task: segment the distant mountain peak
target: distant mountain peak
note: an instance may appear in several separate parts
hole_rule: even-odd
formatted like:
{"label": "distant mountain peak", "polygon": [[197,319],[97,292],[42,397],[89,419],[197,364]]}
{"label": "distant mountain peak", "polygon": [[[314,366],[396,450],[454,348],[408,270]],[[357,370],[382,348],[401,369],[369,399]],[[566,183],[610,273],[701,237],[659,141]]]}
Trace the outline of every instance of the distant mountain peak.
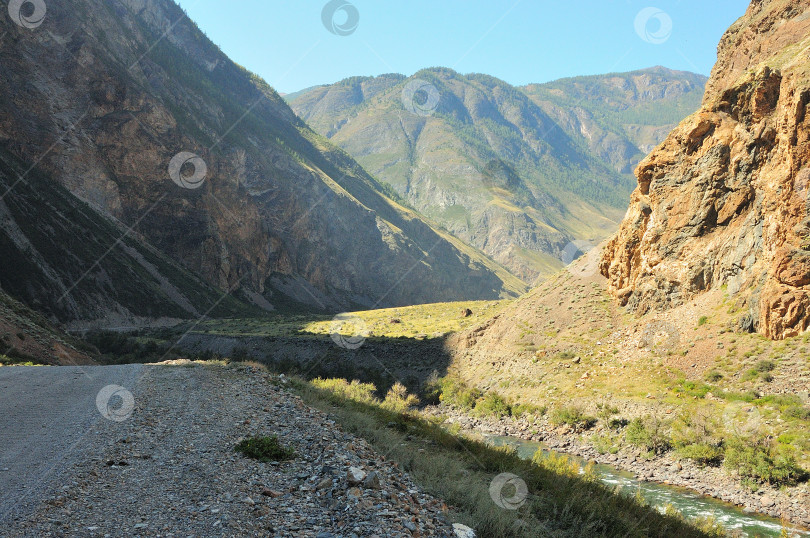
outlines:
{"label": "distant mountain peak", "polygon": [[[429,67],[409,76],[352,77],[332,85],[321,86],[288,99],[294,111],[308,124],[356,157],[371,173],[418,210],[464,240],[482,249],[527,282],[557,270],[564,262],[566,246],[576,240],[600,241],[615,228],[633,181],[630,172],[646,150],[664,138],[666,130],[697,108],[703,92],[699,77],[672,75],[655,68],[643,72],[580,78],[518,88],[485,73],[462,74],[445,67]],[[621,93],[596,108],[613,107],[642,115],[635,107],[649,101],[670,114],[656,124],[637,127],[624,117],[611,118],[608,125],[600,125],[606,111],[591,107],[601,87],[609,88],[611,78],[622,77],[631,88],[642,86],[631,79],[642,75],[654,77],[643,90]],[[586,79],[593,91],[569,85]]]}

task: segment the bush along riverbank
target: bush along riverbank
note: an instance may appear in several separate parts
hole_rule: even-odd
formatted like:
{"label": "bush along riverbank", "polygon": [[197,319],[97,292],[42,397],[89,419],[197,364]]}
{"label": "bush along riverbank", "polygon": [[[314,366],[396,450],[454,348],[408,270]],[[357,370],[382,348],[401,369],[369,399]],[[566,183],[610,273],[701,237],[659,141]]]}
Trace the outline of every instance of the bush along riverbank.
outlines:
{"label": "bush along riverbank", "polygon": [[799,466],[783,439],[768,437],[750,417],[734,432],[723,431],[733,420],[728,411],[717,417],[700,414],[679,414],[677,410],[662,408],[660,413],[624,419],[618,408],[604,403],[594,405],[594,413],[585,412],[582,407],[568,406],[551,409],[538,406],[514,405],[494,393],[484,394],[459,382],[446,378],[435,383],[427,392],[437,404],[423,408],[423,413],[460,431],[511,437],[542,443],[550,450],[566,453],[631,472],[641,479],[679,486],[740,506],[745,510],[779,518],[792,525],[810,528],[810,488],[807,471]]}
{"label": "bush along riverbank", "polygon": [[316,379],[310,382],[295,378],[279,377],[279,382],[293,390],[308,404],[325,412],[346,431],[364,438],[379,452],[402,468],[427,493],[445,501],[452,520],[472,529],[478,537],[544,536],[726,536],[725,530],[712,519],[687,520],[678,513],[663,514],[632,496],[620,495],[599,481],[598,475],[565,457],[524,460],[512,449],[504,447],[497,448],[447,427],[441,417],[428,417],[415,408],[418,400],[397,384],[385,394],[377,394],[374,384],[338,379]]}

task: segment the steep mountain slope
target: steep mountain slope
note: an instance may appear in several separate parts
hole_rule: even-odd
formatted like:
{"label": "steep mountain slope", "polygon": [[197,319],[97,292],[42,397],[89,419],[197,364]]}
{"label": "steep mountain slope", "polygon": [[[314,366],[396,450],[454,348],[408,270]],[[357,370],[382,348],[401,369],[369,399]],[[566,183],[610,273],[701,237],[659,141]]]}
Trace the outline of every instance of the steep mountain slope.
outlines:
{"label": "steep mountain slope", "polygon": [[[559,268],[588,243],[582,240],[600,241],[613,229],[632,180],[626,173],[643,157],[635,142],[651,138],[657,143],[663,139],[660,122],[675,123],[699,106],[702,77],[658,68],[634,73],[572,79],[518,89],[487,75],[461,75],[447,69],[427,69],[409,78],[394,74],[371,78],[355,77],[331,85],[312,88],[286,96],[294,111],[314,128],[351,153],[368,170],[422,212],[492,256],[528,282]],[[668,111],[655,120],[638,120],[645,105]]]}
{"label": "steep mountain slope", "polygon": [[634,72],[567,78],[544,84],[533,84],[521,88],[572,137],[580,137],[592,152],[622,174],[631,174],[640,160],[662,141],[681,120],[699,109],[708,77],[693,73],[672,70],[659,66]]}
{"label": "steep mountain slope", "polygon": [[215,316],[246,315],[261,311],[245,304],[208,284],[163,254],[143,243],[122,224],[103,217],[92,207],[76,198],[57,182],[33,169],[20,181],[27,168],[4,150],[0,150],[0,191],[7,193],[0,201],[0,285],[4,291],[52,319],[64,322],[79,320],[96,320],[106,326],[145,322],[159,318],[177,318],[198,317],[205,313]]}
{"label": "steep mountain slope", "polygon": [[408,78],[398,75],[348,79],[331,86],[318,87],[292,98],[291,105],[298,115],[358,159],[362,165],[416,208],[462,239],[483,250],[528,282],[562,267],[566,246],[576,239],[599,240],[615,227],[630,185],[626,179],[589,154],[586,149],[560,130],[551,118],[518,89],[486,75],[461,75],[448,68],[425,69]]}
{"label": "steep mountain slope", "polygon": [[30,363],[72,365],[93,364],[95,352],[57,329],[39,313],[33,311],[20,302],[15,300],[0,289],[0,366],[7,364],[23,364]]}
{"label": "steep mountain slope", "polygon": [[798,0],[754,0],[745,15],[726,32],[718,48],[718,60],[708,85],[701,110],[683,121],[637,168],[638,186],[632,196],[630,208],[616,237],[607,246],[601,262],[602,273],[608,277],[611,291],[621,303],[640,313],[681,304],[709,290],[724,289],[735,300],[739,329],[756,330],[770,338],[784,338],[803,332],[810,323],[810,222],[807,210],[810,175],[810,120],[806,110],[810,97],[810,6]]}
{"label": "steep mountain slope", "polygon": [[[127,318],[148,315],[195,316],[206,312],[221,295],[213,287],[234,292],[265,308],[296,300],[323,310],[340,310],[352,305],[395,305],[441,298],[492,298],[521,292],[524,285],[482,254],[430,226],[422,218],[379,193],[380,187],[355,161],[307,128],[267,84],[227,59],[170,0],[52,0],[40,25],[0,16],[3,41],[0,83],[5,98],[0,106],[0,148],[16,161],[16,174],[6,170],[4,244],[17,249],[0,270],[4,283],[18,280],[11,291],[59,320]],[[40,220],[54,196],[60,201],[50,241],[33,239],[51,225],[23,226]],[[24,187],[34,180],[61,184],[84,204],[49,185],[37,201]],[[13,264],[33,266],[31,286]],[[139,243],[138,238],[154,246],[157,252]],[[159,253],[167,253],[175,262],[169,263]]]}

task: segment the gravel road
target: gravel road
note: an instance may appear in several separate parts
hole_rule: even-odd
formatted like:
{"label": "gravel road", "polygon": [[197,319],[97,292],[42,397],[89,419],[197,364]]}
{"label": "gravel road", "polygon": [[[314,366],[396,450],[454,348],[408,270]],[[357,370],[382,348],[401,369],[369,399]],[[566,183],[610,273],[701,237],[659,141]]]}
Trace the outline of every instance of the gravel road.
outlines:
{"label": "gravel road", "polygon": [[109,385],[133,386],[142,370],[141,365],[103,367],[0,367],[0,529],[11,519],[25,517],[41,501],[44,495],[63,479],[64,471],[76,463],[83,453],[80,447],[95,423],[104,419],[96,407],[96,396],[102,388]]}
{"label": "gravel road", "polygon": [[[421,492],[404,473],[358,438],[346,433],[324,414],[311,408],[284,387],[284,380],[248,366],[224,366],[180,361],[174,364],[95,368],[0,368],[0,442],[2,449],[0,484],[2,515],[0,536],[310,536],[318,538],[364,536],[454,536],[441,502]],[[297,453],[292,462],[259,463],[233,451],[234,444],[249,435],[274,435]],[[110,384],[126,387],[132,394],[120,390],[100,412],[96,401],[100,390]]]}

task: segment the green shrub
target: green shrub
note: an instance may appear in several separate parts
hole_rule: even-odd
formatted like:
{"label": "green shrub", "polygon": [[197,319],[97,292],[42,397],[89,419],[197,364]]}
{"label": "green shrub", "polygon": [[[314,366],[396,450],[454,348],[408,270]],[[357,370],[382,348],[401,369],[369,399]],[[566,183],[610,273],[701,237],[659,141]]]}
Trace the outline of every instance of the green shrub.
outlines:
{"label": "green shrub", "polygon": [[790,433],[786,433],[781,435],[777,438],[777,442],[781,444],[784,444],[788,445],[793,443],[797,438],[796,434]]}
{"label": "green shrub", "polygon": [[592,462],[587,463],[583,468],[578,463],[568,456],[552,452],[545,453],[542,449],[538,449],[531,460],[534,464],[555,474],[569,478],[576,479],[581,479],[591,483],[597,483],[599,480],[599,475]]}
{"label": "green shrub", "polygon": [[692,524],[698,528],[702,532],[708,536],[712,537],[723,538],[731,535],[722,523],[718,521],[714,515],[710,515],[708,516],[698,516],[692,520]]}
{"label": "green shrub", "polygon": [[595,450],[600,454],[615,454],[619,451],[619,447],[615,440],[615,438],[609,435],[592,435],[591,442]]}
{"label": "green shrub", "polygon": [[295,453],[292,449],[281,446],[278,440],[277,436],[259,436],[245,439],[235,446],[234,450],[239,452],[248,457],[264,462],[286,461],[295,458]]}
{"label": "green shrub", "polygon": [[704,398],[713,389],[708,385],[693,381],[689,381],[682,379],[674,389],[675,392],[685,394],[689,396],[700,398]]}
{"label": "green shrub", "polygon": [[716,371],[710,371],[705,377],[706,381],[709,382],[715,383],[722,379],[723,378],[722,374]]}
{"label": "green shrub", "polygon": [[338,397],[346,398],[357,402],[366,403],[375,403],[377,399],[373,396],[376,391],[376,386],[371,383],[362,383],[356,379],[350,382],[344,379],[338,378],[325,379],[317,378],[310,383],[318,388],[329,392]]}
{"label": "green shrub", "polygon": [[615,430],[619,430],[625,427],[629,424],[628,420],[624,418],[619,417],[617,418],[612,418],[608,420],[607,424],[609,428]]}
{"label": "green shrub", "polygon": [[783,445],[776,448],[770,443],[762,439],[751,439],[732,438],[728,442],[725,454],[724,466],[728,469],[738,473],[745,483],[751,484],[764,483],[777,486],[792,485],[807,479],[807,472],[797,464],[791,450]]}
{"label": "green shrub", "polygon": [[741,393],[739,392],[728,392],[715,390],[713,393],[714,395],[727,401],[741,401],[750,403],[758,399],[758,394],[754,391],[749,391]]}
{"label": "green shrub", "polygon": [[765,372],[769,372],[773,371],[776,367],[776,365],[773,361],[769,360],[760,360],[755,367],[756,371],[764,373]]}
{"label": "green shrub", "polygon": [[609,419],[613,416],[619,413],[619,409],[615,406],[609,404],[601,403],[597,405],[597,417],[605,421]]}
{"label": "green shrub", "polygon": [[802,402],[801,398],[796,395],[790,394],[771,394],[755,399],[756,403],[767,403],[782,407],[787,407],[796,405],[801,406]]}
{"label": "green shrub", "polygon": [[511,413],[513,417],[518,418],[526,416],[527,417],[539,417],[544,416],[547,412],[547,406],[539,406],[528,404],[513,404],[511,407]]}
{"label": "green shrub", "polygon": [[666,436],[663,431],[663,423],[656,419],[650,418],[646,421],[636,418],[628,426],[625,433],[625,440],[632,445],[646,450],[655,454],[661,454],[667,451],[671,446],[671,441]]}
{"label": "green shrub", "polygon": [[636,418],[629,424],[625,433],[625,438],[627,442],[634,446],[645,448],[647,448],[650,437],[641,419]]}
{"label": "green shrub", "polygon": [[712,452],[708,447],[719,448],[722,444],[722,427],[713,408],[704,407],[696,409],[684,409],[672,423],[670,436],[673,446],[685,457],[706,463],[711,463]]}
{"label": "green shrub", "polygon": [[799,405],[793,405],[788,407],[783,411],[783,415],[788,418],[792,418],[802,420],[810,420],[810,409],[804,407]]}
{"label": "green shrub", "polygon": [[475,388],[469,388],[464,383],[445,377],[440,382],[440,391],[439,400],[445,404],[458,407],[462,409],[470,410],[474,408],[478,399],[482,396],[482,392]]}
{"label": "green shrub", "polygon": [[411,408],[417,406],[420,402],[418,397],[408,393],[407,388],[399,382],[396,382],[389,390],[384,400],[381,405],[385,408],[398,413],[402,413],[407,411]]}
{"label": "green shrub", "polygon": [[758,378],[760,372],[756,369],[748,369],[743,376],[743,381],[750,381],[754,380]]}
{"label": "green shrub", "polygon": [[575,407],[562,407],[554,410],[550,417],[550,422],[556,426],[567,425],[571,427],[576,431],[580,431],[589,429],[595,425],[597,421],[597,418],[585,415],[581,408]]}
{"label": "green shrub", "polygon": [[475,413],[481,416],[492,416],[496,417],[511,416],[511,407],[501,396],[494,392],[489,392],[480,400],[475,405]]}
{"label": "green shrub", "polygon": [[722,462],[724,453],[722,448],[708,444],[691,444],[677,448],[676,451],[681,458],[693,460],[701,466],[718,465]]}
{"label": "green shrub", "polygon": [[700,316],[698,320],[698,326],[702,326],[703,325],[708,321],[708,317],[704,315],[705,316]]}

